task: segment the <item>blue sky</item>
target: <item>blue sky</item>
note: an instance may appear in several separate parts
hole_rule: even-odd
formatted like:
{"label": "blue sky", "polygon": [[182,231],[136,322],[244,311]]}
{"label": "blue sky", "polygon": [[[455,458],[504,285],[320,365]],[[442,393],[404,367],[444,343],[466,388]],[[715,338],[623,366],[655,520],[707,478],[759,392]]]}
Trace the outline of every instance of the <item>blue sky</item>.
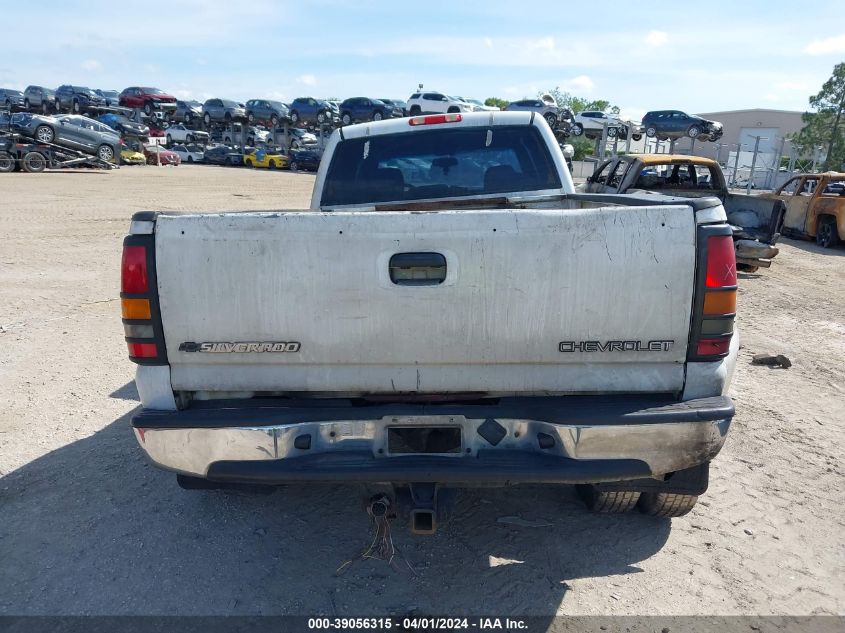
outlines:
{"label": "blue sky", "polygon": [[[757,107],[803,110],[837,63],[845,60],[845,36],[841,0],[816,2],[805,5],[782,1],[600,2],[369,2],[233,0],[170,0],[151,4],[92,0],[82,3],[42,0],[35,4],[3,0],[0,7],[5,24],[16,25],[4,34],[4,50],[20,52],[0,57],[0,87],[23,88],[30,83],[54,87],[64,82],[118,90],[130,85],[154,85],[183,98],[205,99],[213,96],[242,100],[267,96],[287,101],[299,96],[334,97],[365,96],[407,98],[420,82],[430,89],[483,99],[492,95],[512,100],[557,86],[581,97],[608,99],[634,119],[650,109],[674,108],[697,112]],[[160,16],[144,7],[161,7]]]}

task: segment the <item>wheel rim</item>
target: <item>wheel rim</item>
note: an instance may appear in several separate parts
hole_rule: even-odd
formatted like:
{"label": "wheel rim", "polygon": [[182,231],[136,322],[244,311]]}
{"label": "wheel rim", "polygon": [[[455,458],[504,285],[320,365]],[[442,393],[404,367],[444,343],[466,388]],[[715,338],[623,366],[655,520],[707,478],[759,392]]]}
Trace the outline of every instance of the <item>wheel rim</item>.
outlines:
{"label": "wheel rim", "polygon": [[554,128],[556,120],[554,116],[548,114],[545,118],[548,124],[551,128]]}
{"label": "wheel rim", "polygon": [[291,119],[292,123],[296,124],[298,121],[298,114],[294,112],[294,113],[291,114]]}
{"label": "wheel rim", "polygon": [[580,136],[583,132],[583,126],[580,124],[576,124],[574,127],[573,131],[576,136]]}
{"label": "wheel rim", "polygon": [[114,152],[110,147],[106,146],[101,146],[101,147],[98,153],[99,158],[110,163],[114,156]]}
{"label": "wheel rim", "polygon": [[691,127],[689,131],[689,136],[692,138],[696,138],[700,133],[699,129],[696,127]]}
{"label": "wheel rim", "polygon": [[293,163],[292,161],[290,168],[292,169],[290,170],[297,171],[298,169],[298,164],[295,160]]}
{"label": "wheel rim", "polygon": [[376,112],[373,117],[374,121],[381,121],[382,119],[382,115],[380,112]]}
{"label": "wheel rim", "polygon": [[80,109],[78,102],[74,102],[73,107],[73,109],[74,113],[78,113]]}
{"label": "wheel rim", "polygon": [[349,125],[351,122],[351,117],[347,114],[346,113],[343,117],[343,121],[342,121],[344,125]]}
{"label": "wheel rim", "polygon": [[617,130],[614,128],[608,128],[607,134],[609,138],[613,138],[617,136]]}
{"label": "wheel rim", "polygon": [[2,155],[0,155],[0,172],[6,172],[11,171],[14,167],[14,162],[11,156],[5,153]]}
{"label": "wheel rim", "polygon": [[39,141],[45,143],[51,143],[53,139],[53,133],[51,129],[47,127],[40,127],[37,131],[36,136]]}
{"label": "wheel rim", "polygon": [[656,129],[654,128],[648,128],[646,131],[646,136],[650,138],[652,138],[656,136]]}
{"label": "wheel rim", "polygon": [[325,114],[321,112],[322,113],[318,113],[317,118],[318,123],[323,123],[325,119]]}

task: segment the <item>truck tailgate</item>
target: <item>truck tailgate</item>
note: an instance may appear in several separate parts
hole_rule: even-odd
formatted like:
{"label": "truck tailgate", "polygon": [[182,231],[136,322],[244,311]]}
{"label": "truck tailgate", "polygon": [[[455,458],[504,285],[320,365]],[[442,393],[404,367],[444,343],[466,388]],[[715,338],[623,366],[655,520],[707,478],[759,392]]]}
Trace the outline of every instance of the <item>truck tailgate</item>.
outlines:
{"label": "truck tailgate", "polygon": [[[688,206],[609,207],[573,210],[484,210],[432,212],[296,212],[158,216],[155,236],[158,289],[172,385],[175,390],[222,392],[341,392],[345,393],[440,392],[531,393],[674,392],[682,389],[695,274],[695,218]],[[391,257],[408,253],[441,254],[446,263],[445,280],[434,285],[398,285],[391,280]]]}

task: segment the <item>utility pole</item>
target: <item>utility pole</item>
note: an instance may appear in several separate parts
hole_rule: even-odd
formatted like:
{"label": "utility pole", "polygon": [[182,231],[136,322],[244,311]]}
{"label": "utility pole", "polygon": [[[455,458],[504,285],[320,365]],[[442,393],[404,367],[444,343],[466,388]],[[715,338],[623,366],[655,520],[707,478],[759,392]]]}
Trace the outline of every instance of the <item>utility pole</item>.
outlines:
{"label": "utility pole", "polygon": [[791,153],[788,168],[789,175],[791,176],[795,169],[795,164],[798,156],[803,149],[803,146],[793,144],[791,146]]}
{"label": "utility pole", "polygon": [[750,173],[746,189],[746,192],[749,196],[752,187],[753,181],[759,146],[760,140],[768,140],[768,137],[755,136],[755,142]]}
{"label": "utility pole", "polygon": [[777,186],[777,179],[778,177],[784,149],[786,141],[786,137],[781,137],[781,141],[779,145],[779,149],[777,154],[775,158],[775,163],[773,166],[773,172],[772,180],[770,184],[770,189],[775,189]]}
{"label": "utility pole", "polygon": [[736,152],[733,172],[732,179],[735,187],[737,183],[737,178],[738,166],[740,151],[742,145],[738,143],[736,145]]}

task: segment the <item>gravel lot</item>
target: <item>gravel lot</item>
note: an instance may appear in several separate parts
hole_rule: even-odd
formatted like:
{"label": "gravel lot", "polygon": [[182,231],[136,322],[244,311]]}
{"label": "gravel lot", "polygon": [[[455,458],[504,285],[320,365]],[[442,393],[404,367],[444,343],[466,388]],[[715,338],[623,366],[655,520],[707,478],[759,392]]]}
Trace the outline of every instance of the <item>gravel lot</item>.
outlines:
{"label": "gravel lot", "polygon": [[[569,488],[533,487],[465,492],[455,518],[434,537],[414,537],[397,524],[393,539],[415,572],[393,570],[381,561],[356,562],[340,576],[335,569],[370,543],[369,526],[355,489],[342,486],[288,489],[269,496],[180,490],[173,476],[147,465],[129,430],[129,416],[139,406],[120,324],[118,292],[121,243],[133,211],[306,208],[313,175],[183,166],[178,168],[124,168],[116,172],[0,174],[0,614],[404,614],[414,609],[445,614],[828,614],[845,612],[845,498],[843,479],[845,404],[845,249],[823,251],[808,243],[785,240],[772,270],[741,275],[739,323],[743,344],[732,390],[738,412],[726,445],[711,471],[711,489],[689,516],[669,522],[634,515],[615,517],[588,515]],[[795,364],[787,370],[750,365],[751,355],[762,352],[785,353]],[[545,525],[530,528],[496,521],[512,515]]]}

